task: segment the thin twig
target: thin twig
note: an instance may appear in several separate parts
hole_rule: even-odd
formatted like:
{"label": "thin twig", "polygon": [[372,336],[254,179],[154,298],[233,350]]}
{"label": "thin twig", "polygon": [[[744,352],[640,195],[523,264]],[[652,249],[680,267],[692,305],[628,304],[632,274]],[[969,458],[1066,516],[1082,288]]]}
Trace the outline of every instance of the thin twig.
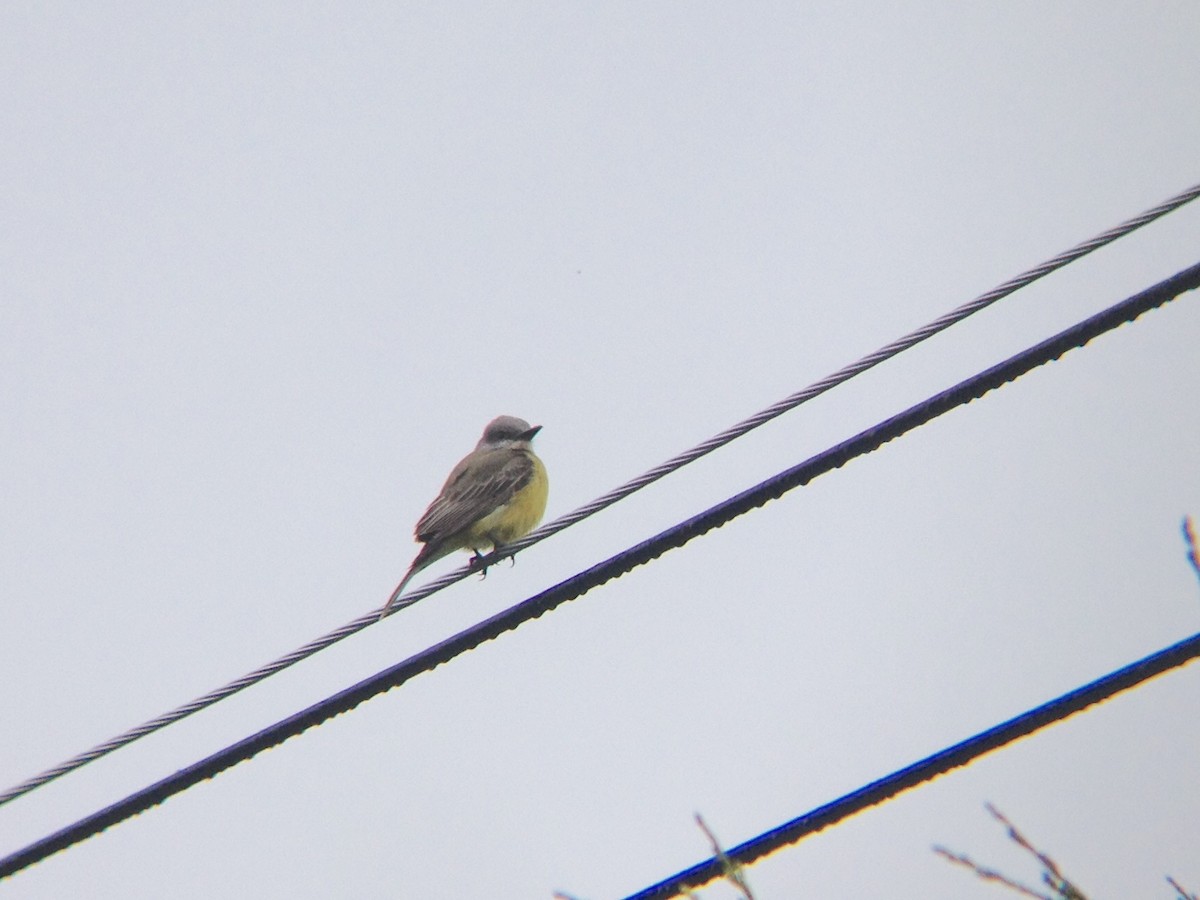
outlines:
{"label": "thin twig", "polygon": [[1036,857],[1044,870],[1043,879],[1064,900],[1087,900],[1084,896],[1061,872],[1054,861],[1031,844],[1009,820],[999,810],[989,803],[985,807],[991,815],[1004,825],[1011,840]]}
{"label": "thin twig", "polygon": [[965,855],[957,854],[941,846],[934,846],[933,851],[949,861],[970,869],[982,880],[997,882],[1006,886],[1026,896],[1040,900],[1056,900],[1058,899],[1039,893],[1031,888],[1010,879],[998,871],[981,866]]}
{"label": "thin twig", "polygon": [[1200,551],[1198,551],[1195,529],[1191,516],[1184,516],[1182,524],[1182,529],[1188,553],[1187,558],[1196,573],[1198,578],[1200,578]]}
{"label": "thin twig", "polygon": [[1042,868],[1042,882],[1054,892],[1052,896],[1042,894],[1005,876],[998,871],[982,867],[965,855],[957,854],[940,847],[934,847],[934,852],[955,863],[971,869],[982,879],[1001,883],[1020,893],[1038,900],[1087,900],[1086,896],[1064,875],[1052,859],[1040,851],[997,809],[989,803],[985,805],[988,812],[1005,827],[1008,838],[1035,857]]}
{"label": "thin twig", "polygon": [[707,837],[711,845],[714,857],[720,864],[725,878],[738,889],[746,900],[754,900],[751,890],[744,877],[741,866],[727,855],[722,847],[699,813],[695,813],[695,819],[697,824]]}

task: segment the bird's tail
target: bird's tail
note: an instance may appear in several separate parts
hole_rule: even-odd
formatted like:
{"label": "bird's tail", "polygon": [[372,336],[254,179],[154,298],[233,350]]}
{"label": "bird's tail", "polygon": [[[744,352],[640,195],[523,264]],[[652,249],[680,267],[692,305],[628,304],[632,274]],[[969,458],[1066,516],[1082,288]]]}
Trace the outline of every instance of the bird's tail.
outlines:
{"label": "bird's tail", "polygon": [[380,621],[387,616],[407,585],[414,576],[423,566],[419,565],[420,559],[417,560],[411,566],[391,595],[388,601],[381,609],[379,615]]}
{"label": "bird's tail", "polygon": [[380,611],[379,620],[385,618],[395,605],[398,599],[412,578],[420,571],[453,551],[454,545],[447,546],[445,542],[432,541],[423,546],[387,602]]}

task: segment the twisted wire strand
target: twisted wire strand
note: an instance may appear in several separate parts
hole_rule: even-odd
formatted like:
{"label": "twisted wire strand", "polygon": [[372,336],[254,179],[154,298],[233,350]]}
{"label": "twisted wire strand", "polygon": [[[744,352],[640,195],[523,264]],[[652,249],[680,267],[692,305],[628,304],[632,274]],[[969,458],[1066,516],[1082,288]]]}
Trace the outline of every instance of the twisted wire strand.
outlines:
{"label": "twisted wire strand", "polygon": [[[1152,208],[1040,264],[799,391],[783,399],[569,513],[547,523],[521,539],[484,558],[481,564],[487,567],[573,525],[840,384],[893,357],[1039,279],[1200,197],[1199,183]],[[0,806],[154,732],[218,702],[362,630],[380,618],[378,611],[372,611],[229,683],[112,738],[0,793]],[[426,584],[393,603],[389,616],[460,580],[479,569],[470,564]]]}

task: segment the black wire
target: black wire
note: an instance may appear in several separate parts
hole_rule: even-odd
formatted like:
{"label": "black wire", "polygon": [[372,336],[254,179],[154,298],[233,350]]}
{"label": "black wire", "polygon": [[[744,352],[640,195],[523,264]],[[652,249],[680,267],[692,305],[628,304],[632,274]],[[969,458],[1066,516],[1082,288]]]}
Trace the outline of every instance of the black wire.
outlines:
{"label": "black wire", "polygon": [[[966,765],[981,756],[1172,669],[1183,665],[1200,656],[1200,632],[1190,637],[882,778],[781,825],[725,852],[730,861],[742,865],[749,864],[782,847],[788,845],[951,770]],[[687,888],[696,888],[723,875],[722,862],[714,857],[629,896],[624,900],[662,900],[676,896]]]}
{"label": "black wire", "polygon": [[1074,348],[1200,286],[1200,262],[1143,291],[793,467],[566,580],[316,704],[163,779],[0,860],[0,880],[155,805],[173,795],[365,701],[518,626],[765,503],[921,425],[959,405],[965,404]]}

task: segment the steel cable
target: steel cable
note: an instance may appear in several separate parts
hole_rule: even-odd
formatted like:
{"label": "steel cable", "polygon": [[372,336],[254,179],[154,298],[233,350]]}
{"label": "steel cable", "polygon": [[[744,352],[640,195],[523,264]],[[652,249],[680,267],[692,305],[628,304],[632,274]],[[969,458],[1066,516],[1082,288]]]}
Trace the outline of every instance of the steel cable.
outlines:
{"label": "steel cable", "polygon": [[[1200,197],[1200,183],[1146,211],[1050,259],[776,403],[579,508],[540,527],[526,537],[483,559],[486,566],[528,547],[575,524],[813,398],[908,349],[1050,273]],[[183,705],[124,732],[0,793],[0,806],[135,741],[214,704],[354,634],[380,619],[377,610],[367,613],[285,655]],[[477,571],[469,565],[418,588],[394,604],[388,616],[407,607]]]}

